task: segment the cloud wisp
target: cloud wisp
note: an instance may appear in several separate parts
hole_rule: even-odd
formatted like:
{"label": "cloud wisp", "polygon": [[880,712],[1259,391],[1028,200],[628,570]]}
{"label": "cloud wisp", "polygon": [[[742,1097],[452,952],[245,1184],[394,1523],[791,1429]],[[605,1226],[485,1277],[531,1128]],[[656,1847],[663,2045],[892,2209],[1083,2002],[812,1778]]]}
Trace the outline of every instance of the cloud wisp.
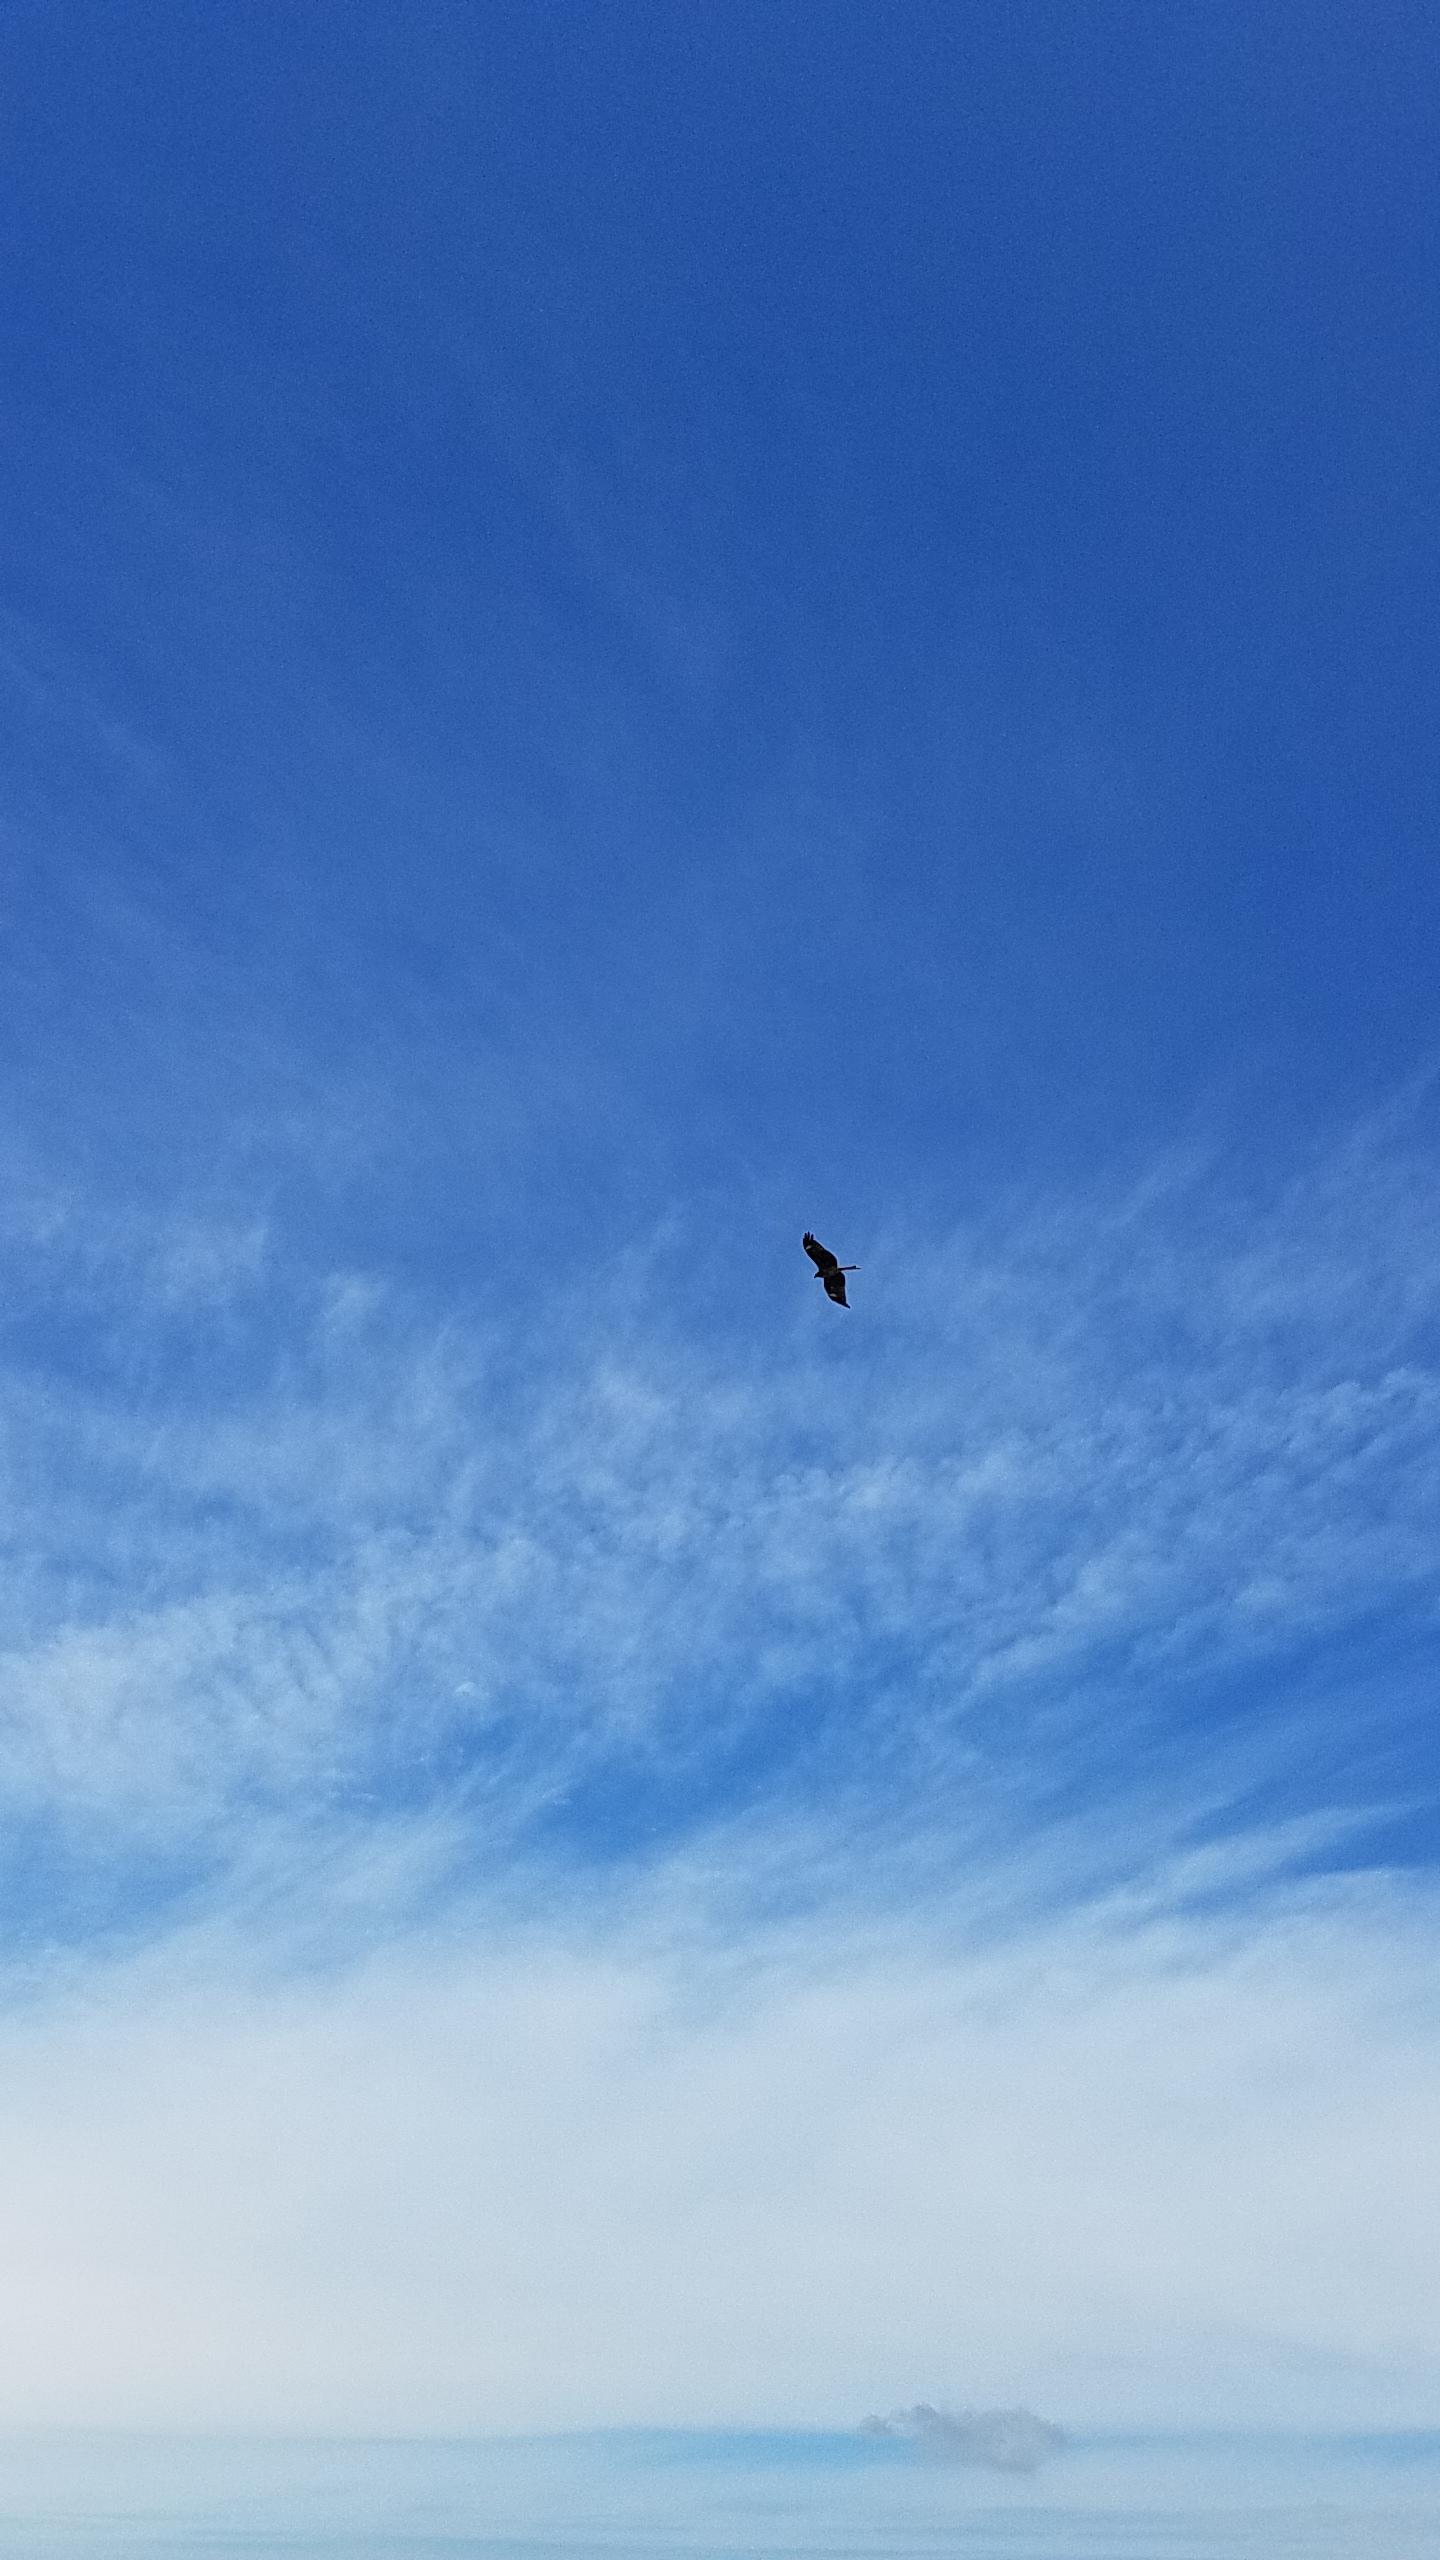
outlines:
{"label": "cloud wisp", "polygon": [[885,2416],[873,2415],[862,2422],[860,2433],[871,2438],[911,2443],[931,2458],[1013,2475],[1032,2475],[1066,2446],[1065,2430],[1025,2408],[944,2410],[923,2402]]}

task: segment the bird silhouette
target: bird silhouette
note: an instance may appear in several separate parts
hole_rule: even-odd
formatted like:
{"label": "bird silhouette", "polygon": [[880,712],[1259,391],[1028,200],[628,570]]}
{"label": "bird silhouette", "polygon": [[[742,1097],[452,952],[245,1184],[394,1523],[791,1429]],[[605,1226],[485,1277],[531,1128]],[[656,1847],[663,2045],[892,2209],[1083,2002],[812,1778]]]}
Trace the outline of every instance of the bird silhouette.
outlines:
{"label": "bird silhouette", "polygon": [[834,1254],[807,1231],[802,1238],[804,1250],[815,1266],[816,1277],[821,1280],[827,1297],[835,1304],[848,1308],[844,1273],[858,1269],[858,1265],[841,1265]]}

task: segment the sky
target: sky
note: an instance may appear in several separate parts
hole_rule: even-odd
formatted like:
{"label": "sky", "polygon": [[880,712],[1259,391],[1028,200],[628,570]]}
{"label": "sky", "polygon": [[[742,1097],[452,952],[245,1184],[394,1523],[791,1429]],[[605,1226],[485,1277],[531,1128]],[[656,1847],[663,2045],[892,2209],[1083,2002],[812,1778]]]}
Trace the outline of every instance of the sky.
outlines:
{"label": "sky", "polygon": [[97,2552],[260,2555],[285,2560],[337,2549],[358,2560],[526,2560],[538,2550],[591,2560],[610,2554],[706,2553],[713,2560],[764,2560],[764,2554],[902,2553],[932,2560],[961,2549],[974,2560],[1194,2560],[1414,2560],[1432,2560],[1440,2438],[1365,2437],[1302,2446],[1250,2438],[1135,2442],[1112,2437],[1070,2447],[1062,2489],[954,2464],[907,2460],[899,2448],[829,2433],[666,2432],[499,2440],[300,2444],[278,2440],[0,2438],[4,2483],[0,2527],[13,2522],[26,2560],[93,2560]]}
{"label": "sky", "polygon": [[[395,2437],[631,2427],[851,2429],[873,2410],[1023,2408],[1065,2428],[1423,2429],[1440,2392],[1435,1685],[1440,1466],[1437,1238],[1436,35],[1422,8],[744,0],[707,12],[635,5],[11,0],[1,19],[0,1467],[0,2246],[23,2316],[0,2342],[0,2427]],[[806,1227],[858,1264],[847,1314],[827,1306],[799,1248]]]}

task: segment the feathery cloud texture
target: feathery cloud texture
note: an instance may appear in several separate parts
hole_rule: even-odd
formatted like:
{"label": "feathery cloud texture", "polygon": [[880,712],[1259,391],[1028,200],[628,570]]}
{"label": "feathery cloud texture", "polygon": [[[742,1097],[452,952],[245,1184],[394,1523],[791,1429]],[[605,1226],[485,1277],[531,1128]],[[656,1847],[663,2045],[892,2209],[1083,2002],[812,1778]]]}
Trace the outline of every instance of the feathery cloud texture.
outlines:
{"label": "feathery cloud texture", "polygon": [[1429,1816],[1397,1783],[1432,1628],[1440,1448],[1429,1237],[1415,1159],[1382,1130],[1264,1203],[1237,1203],[1213,1171],[1171,1171],[1125,1199],[1056,1198],[940,1240],[879,1239],[863,1327],[817,1328],[797,1251],[794,1310],[717,1334],[693,1323],[664,1244],[507,1328],[349,1276],[308,1275],[275,1233],[234,1256],[65,1214],[12,1229],[4,1758],[11,1934],[0,2138],[5,2250],[33,2314],[1,2381],[17,2414],[122,2423],[517,2426],[786,2413],[829,2422],[914,2390],[1148,2417],[1421,2417],[1440,2368],[1428,2131],[1440,2094],[1432,1871],[1384,1849]]}

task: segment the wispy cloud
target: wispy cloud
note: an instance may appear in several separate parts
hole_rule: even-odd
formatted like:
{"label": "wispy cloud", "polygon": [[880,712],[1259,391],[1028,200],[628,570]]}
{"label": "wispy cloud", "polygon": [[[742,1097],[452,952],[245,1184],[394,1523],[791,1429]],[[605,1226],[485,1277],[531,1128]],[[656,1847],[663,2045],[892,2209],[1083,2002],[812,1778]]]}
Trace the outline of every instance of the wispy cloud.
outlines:
{"label": "wispy cloud", "polygon": [[[794,1321],[707,1343],[668,1307],[666,1256],[604,1276],[584,1307],[559,1291],[518,1328],[432,1312],[359,1275],[307,1275],[261,1230],[180,1220],[162,1236],[28,1215],[10,1237],[12,1336],[7,1387],[12,1530],[0,1782],[13,1808],[113,1842],[250,1834],[257,1813],[335,1814],[469,1797],[504,1824],[569,1807],[577,1849],[605,1833],[607,1771],[662,1842],[679,1819],[744,1819],[747,1807],[838,1808],[860,1780],[875,1823],[924,1809],[990,1838],[1047,1807],[1058,1822],[1080,1772],[1130,1805],[1140,1782],[1159,1819],[1210,1814],[1287,1763],[1303,1709],[1309,1757],[1355,1753],[1314,1703],[1313,1648],[1353,1626],[1427,1624],[1433,1606],[1440,1411],[1428,1293],[1431,1256],[1410,1177],[1378,1151],[1332,1162],[1242,1223],[1212,1177],[1186,1175],[1127,1201],[1059,1201],[935,1244],[897,1235],[869,1253],[870,1296],[839,1353],[797,1280]],[[1235,1694],[1198,1744],[1186,1700],[1203,1683]]]}
{"label": "wispy cloud", "polygon": [[[71,1210],[12,1232],[3,1790],[15,1912],[5,2064],[5,2249],[38,2310],[4,2387],[33,2416],[448,2426],[846,2413],[912,2391],[1156,2416],[1416,2412],[1436,2373],[1426,2138],[1440,2056],[1420,1952],[1435,1917],[1424,1877],[1364,1864],[1377,1816],[1412,1811],[1386,1748],[1418,1701],[1404,1648],[1431,1624],[1440,1438],[1425,1238],[1412,1183],[1374,1140],[1241,1219],[1213,1174],[1168,1175],[1135,1198],[1038,1204],[925,1248],[903,1233],[866,1246],[866,1306],[842,1335],[796,1277],[794,1314],[716,1336],[691,1324],[666,1241],[509,1327],[348,1274],[307,1273],[273,1228],[249,1253],[125,1225],[77,1239]],[[200,1284],[136,1288],[176,1264]]]}
{"label": "wispy cloud", "polygon": [[1064,2430],[1023,2407],[999,2410],[942,2410],[924,2402],[886,2416],[871,2416],[862,2422],[861,2433],[874,2438],[912,2443],[932,2457],[1009,2474],[1033,2474],[1066,2445]]}

